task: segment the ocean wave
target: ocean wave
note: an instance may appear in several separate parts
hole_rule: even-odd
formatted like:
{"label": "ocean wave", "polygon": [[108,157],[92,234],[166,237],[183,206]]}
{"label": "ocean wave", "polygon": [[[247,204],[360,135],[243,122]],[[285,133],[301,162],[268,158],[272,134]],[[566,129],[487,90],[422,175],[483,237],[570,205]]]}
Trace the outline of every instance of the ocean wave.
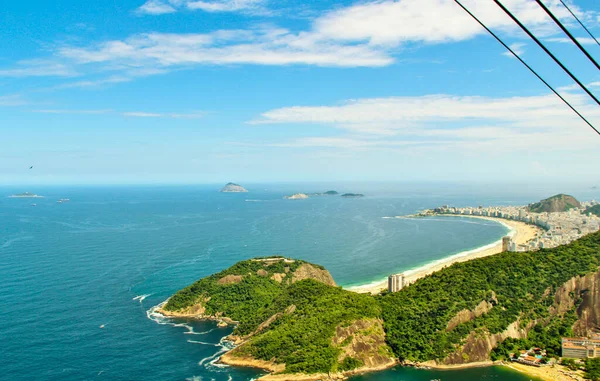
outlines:
{"label": "ocean wave", "polygon": [[142,301],[153,294],[143,294],[145,295],[140,295],[133,298],[131,299],[133,300],[137,300],[141,303],[144,302]]}
{"label": "ocean wave", "polygon": [[221,345],[219,344],[211,343],[199,341],[191,340],[187,340],[188,343],[198,344],[210,346],[214,346],[218,347]]}

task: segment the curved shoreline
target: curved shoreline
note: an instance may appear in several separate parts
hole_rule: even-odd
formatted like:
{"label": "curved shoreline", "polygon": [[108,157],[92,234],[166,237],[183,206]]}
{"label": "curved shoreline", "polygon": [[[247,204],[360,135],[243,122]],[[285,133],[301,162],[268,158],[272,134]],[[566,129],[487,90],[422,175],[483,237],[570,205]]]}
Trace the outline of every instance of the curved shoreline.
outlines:
{"label": "curved shoreline", "polygon": [[[463,262],[496,254],[502,252],[502,239],[493,242],[474,249],[465,251],[442,258],[416,268],[404,271],[405,277],[405,281],[412,283],[419,279],[431,274],[455,263]],[[501,224],[509,229],[508,235],[518,244],[524,244],[537,236],[542,230],[536,226],[517,221],[491,217],[463,215],[459,216],[452,215],[448,217],[463,218],[473,218],[493,221]],[[345,287],[347,290],[360,293],[367,293],[376,294],[387,288],[387,278],[378,281],[356,286]],[[439,215],[438,217],[445,217],[445,215]],[[404,218],[402,217],[391,217],[394,218]]]}

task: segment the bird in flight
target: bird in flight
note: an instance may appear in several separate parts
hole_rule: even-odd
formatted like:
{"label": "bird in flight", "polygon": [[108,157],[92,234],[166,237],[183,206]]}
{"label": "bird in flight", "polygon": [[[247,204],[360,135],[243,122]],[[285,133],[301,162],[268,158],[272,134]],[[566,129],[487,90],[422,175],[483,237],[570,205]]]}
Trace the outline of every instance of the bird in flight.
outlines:
{"label": "bird in flight", "polygon": [[30,170],[33,169],[33,166],[30,166],[29,168]]}

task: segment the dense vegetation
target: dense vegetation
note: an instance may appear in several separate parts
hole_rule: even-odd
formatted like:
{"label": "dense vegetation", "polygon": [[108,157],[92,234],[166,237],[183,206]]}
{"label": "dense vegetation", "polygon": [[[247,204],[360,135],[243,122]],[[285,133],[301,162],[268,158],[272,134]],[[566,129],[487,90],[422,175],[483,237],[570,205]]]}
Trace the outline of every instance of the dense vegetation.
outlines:
{"label": "dense vegetation", "polygon": [[[281,294],[290,283],[291,274],[299,267],[306,262],[298,260],[290,263],[282,261],[278,261],[265,266],[264,262],[251,260],[242,261],[223,271],[200,280],[178,292],[170,298],[164,308],[171,311],[182,310],[200,302],[206,309],[204,314],[209,316],[219,313],[240,323],[236,328],[236,333],[242,335],[252,332],[262,321],[262,310],[273,303],[274,299]],[[241,276],[241,281],[222,285],[219,281],[227,276]],[[269,278],[276,273],[287,275],[280,284]],[[311,265],[318,268],[323,269],[320,265]]]}
{"label": "dense vegetation", "polygon": [[588,213],[591,213],[597,216],[600,216],[600,204],[599,204],[587,208],[585,211],[586,215]]}
{"label": "dense vegetation", "polygon": [[[549,317],[548,307],[553,304],[553,295],[558,287],[572,277],[597,271],[600,261],[600,233],[595,233],[565,246],[528,253],[514,253],[508,252],[467,262],[459,263],[420,280],[413,285],[398,292],[381,296],[377,298],[382,308],[388,342],[399,358],[417,361],[446,358],[473,331],[483,333],[499,333],[519,318],[521,327],[535,319],[540,322]],[[446,329],[448,322],[462,309],[472,310],[483,300],[491,301],[495,306],[488,312],[451,330]],[[551,321],[549,326],[536,328],[538,334],[532,336],[532,340],[539,340],[556,351],[556,339],[553,335],[561,332],[562,323]]]}
{"label": "dense vegetation", "polygon": [[600,381],[600,358],[596,358],[594,359],[587,359],[585,363],[586,373],[586,378],[587,378],[593,381]]}
{"label": "dense vegetation", "polygon": [[294,313],[285,313],[271,324],[266,331],[240,348],[241,353],[260,359],[286,364],[286,373],[314,373],[353,369],[362,365],[362,361],[347,356],[341,364],[337,359],[342,350],[331,343],[337,326],[351,323],[356,320],[366,318],[377,318],[381,316],[381,310],[373,297],[362,294],[358,294],[324,284],[311,279],[307,279],[296,283],[288,288],[267,308],[262,311],[264,320],[278,312],[284,311],[290,306],[295,306]]}
{"label": "dense vegetation", "polygon": [[[551,317],[549,307],[553,305],[556,289],[573,277],[597,271],[600,264],[600,233],[594,233],[565,246],[528,253],[509,252],[453,265],[420,280],[399,292],[376,296],[357,294],[309,278],[292,283],[293,273],[306,261],[275,261],[268,264],[254,260],[242,261],[226,270],[203,279],[180,291],[171,298],[164,308],[168,310],[184,310],[199,303],[206,308],[205,315],[221,314],[239,322],[233,334],[246,337],[248,341],[231,353],[286,364],[285,373],[316,373],[348,370],[363,366],[360,354],[343,355],[343,348],[353,340],[340,336],[341,344],[333,344],[337,327],[349,327],[358,320],[383,319],[387,343],[375,344],[375,351],[384,356],[414,361],[443,360],[456,351],[470,334],[481,335],[503,332],[511,323],[532,327],[527,338],[521,340],[507,339],[492,352],[492,359],[507,358],[510,352],[537,346],[547,349],[549,357],[560,355],[560,337],[573,335],[571,327],[577,318],[574,308],[561,315]],[[491,309],[477,317],[448,329],[448,323],[461,311],[474,309],[483,301],[492,304]],[[600,367],[595,362],[589,364],[588,371],[594,376]],[[377,336],[384,337],[379,326]],[[319,270],[323,267],[310,264]],[[279,275],[281,282],[274,280]]]}
{"label": "dense vegetation", "polygon": [[556,212],[562,212],[567,211],[570,209],[579,207],[582,205],[573,196],[562,194],[558,194],[543,200],[537,203],[531,204],[528,208],[530,212],[538,213],[549,212],[547,213]]}

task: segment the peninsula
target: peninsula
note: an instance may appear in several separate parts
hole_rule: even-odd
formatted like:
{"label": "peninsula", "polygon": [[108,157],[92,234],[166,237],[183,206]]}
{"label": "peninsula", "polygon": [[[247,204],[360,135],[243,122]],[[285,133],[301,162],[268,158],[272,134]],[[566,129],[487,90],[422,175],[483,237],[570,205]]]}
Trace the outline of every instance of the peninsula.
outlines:
{"label": "peninsula", "polygon": [[220,192],[225,193],[240,193],[249,192],[245,188],[238,184],[232,183],[230,182],[225,185],[220,191]]}
{"label": "peninsula", "polygon": [[220,324],[232,324],[236,327],[228,338],[236,347],[222,356],[220,361],[230,365],[259,367],[269,372],[262,380],[330,380],[361,372],[377,370],[397,364],[439,367],[460,367],[515,360],[511,354],[534,346],[551,358],[561,356],[561,337],[594,337],[600,324],[600,232],[595,232],[563,246],[531,252],[508,252],[455,264],[422,278],[397,292],[374,295],[353,293],[337,287],[329,274],[323,267],[300,260],[280,257],[258,258],[240,262],[228,269],[203,279],[176,293],[157,310],[166,316],[217,320]]}

